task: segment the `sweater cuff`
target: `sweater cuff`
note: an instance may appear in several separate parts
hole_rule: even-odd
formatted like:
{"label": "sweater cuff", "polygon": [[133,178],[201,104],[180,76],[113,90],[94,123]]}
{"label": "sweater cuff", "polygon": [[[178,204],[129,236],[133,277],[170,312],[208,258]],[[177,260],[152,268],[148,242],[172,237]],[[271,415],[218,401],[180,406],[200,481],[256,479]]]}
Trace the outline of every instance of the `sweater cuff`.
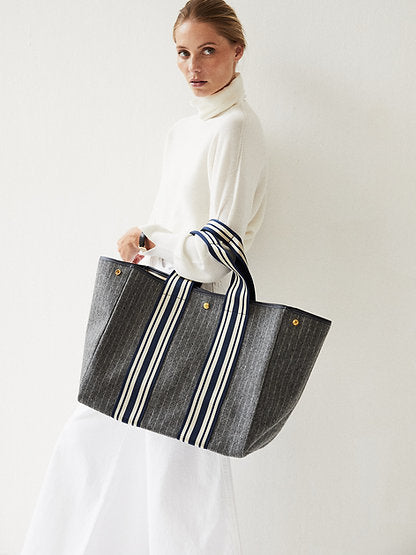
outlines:
{"label": "sweater cuff", "polygon": [[174,257],[174,252],[179,240],[184,238],[183,237],[159,226],[154,224],[147,224],[138,226],[144,233],[156,246],[148,250],[144,253],[144,256],[157,256],[164,259],[173,265]]}

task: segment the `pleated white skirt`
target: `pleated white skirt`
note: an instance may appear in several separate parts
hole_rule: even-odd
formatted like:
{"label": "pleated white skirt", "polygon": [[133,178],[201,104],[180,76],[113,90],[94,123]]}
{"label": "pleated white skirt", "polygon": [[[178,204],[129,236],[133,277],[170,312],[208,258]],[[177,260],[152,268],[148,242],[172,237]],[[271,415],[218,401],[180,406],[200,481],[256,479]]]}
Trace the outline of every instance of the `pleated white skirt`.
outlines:
{"label": "pleated white skirt", "polygon": [[[230,463],[230,458],[142,429],[126,425],[79,403],[59,437],[52,456],[23,548],[22,555],[236,555],[241,553]],[[160,264],[152,263],[154,267],[166,269]]]}

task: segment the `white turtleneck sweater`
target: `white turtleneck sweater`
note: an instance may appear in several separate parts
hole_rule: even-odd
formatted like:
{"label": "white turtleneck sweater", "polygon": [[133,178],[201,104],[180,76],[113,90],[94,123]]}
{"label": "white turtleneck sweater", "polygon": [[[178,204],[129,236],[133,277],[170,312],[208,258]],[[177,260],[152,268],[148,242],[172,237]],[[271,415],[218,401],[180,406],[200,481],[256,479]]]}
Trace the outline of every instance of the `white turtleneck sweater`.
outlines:
{"label": "white turtleneck sweater", "polygon": [[190,231],[201,228],[213,217],[225,223],[242,238],[246,253],[264,217],[267,165],[263,132],[258,118],[246,101],[241,74],[238,73],[228,86],[213,95],[192,98],[191,103],[197,110],[197,114],[181,119],[172,126],[166,138],[160,187],[147,223],[138,226],[155,245],[140,263],[152,265],[152,257],[162,258],[183,277],[204,283],[220,282],[230,271],[211,256],[204,242],[198,236],[190,235]]}

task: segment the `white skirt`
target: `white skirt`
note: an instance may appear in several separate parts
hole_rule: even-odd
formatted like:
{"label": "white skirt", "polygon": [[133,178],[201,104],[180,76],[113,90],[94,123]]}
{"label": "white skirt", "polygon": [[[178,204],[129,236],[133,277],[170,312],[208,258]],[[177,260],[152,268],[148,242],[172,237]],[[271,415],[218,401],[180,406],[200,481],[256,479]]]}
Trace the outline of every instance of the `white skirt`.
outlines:
{"label": "white skirt", "polygon": [[[66,424],[55,447],[24,544],[22,555],[232,555],[241,553],[230,463],[230,458],[142,429],[127,425],[80,404]],[[166,270],[163,265],[152,262],[153,266]]]}

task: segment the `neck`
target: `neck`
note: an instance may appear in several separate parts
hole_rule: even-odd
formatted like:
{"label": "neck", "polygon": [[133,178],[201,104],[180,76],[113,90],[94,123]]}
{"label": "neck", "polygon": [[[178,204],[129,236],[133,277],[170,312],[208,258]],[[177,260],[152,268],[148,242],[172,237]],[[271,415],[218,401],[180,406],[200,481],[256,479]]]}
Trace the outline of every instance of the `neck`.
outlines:
{"label": "neck", "polygon": [[221,91],[227,87],[235,78],[237,75],[237,73],[234,73],[230,81],[220,89],[210,94],[215,94]]}

